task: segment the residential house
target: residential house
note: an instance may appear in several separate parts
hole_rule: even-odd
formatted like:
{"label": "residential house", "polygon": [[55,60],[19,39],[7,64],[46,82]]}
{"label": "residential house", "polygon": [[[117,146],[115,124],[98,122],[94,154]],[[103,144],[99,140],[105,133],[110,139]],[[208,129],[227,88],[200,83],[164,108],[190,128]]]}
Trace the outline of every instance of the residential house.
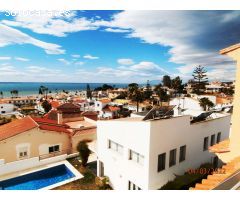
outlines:
{"label": "residential house", "polygon": [[230,137],[223,141],[217,145],[213,145],[209,148],[210,152],[215,153],[221,161],[225,164],[220,171],[215,173],[210,175],[200,183],[196,185],[193,189],[198,190],[210,190],[214,189],[216,190],[239,189],[240,187],[239,175],[240,165],[240,128],[239,123],[240,103],[239,105],[240,97],[240,72],[239,74],[240,66],[240,43],[235,45],[231,46],[220,51],[220,54],[227,55],[237,62],[237,68],[235,86],[235,93],[233,103],[232,124]]}
{"label": "residential house", "polygon": [[208,151],[208,146],[228,138],[230,125],[230,115],[221,113],[209,114],[203,118],[202,115],[197,118],[192,119],[190,115],[171,116],[172,110],[172,106],[169,110],[153,109],[145,116],[139,117],[133,117],[102,121],[97,121],[97,141],[98,149],[97,153],[98,159],[98,176],[109,176],[110,184],[114,189],[129,190],[140,190],[159,189],[169,181],[174,179],[176,174],[179,175],[183,174],[190,168],[196,168],[205,163],[214,161],[216,156]]}

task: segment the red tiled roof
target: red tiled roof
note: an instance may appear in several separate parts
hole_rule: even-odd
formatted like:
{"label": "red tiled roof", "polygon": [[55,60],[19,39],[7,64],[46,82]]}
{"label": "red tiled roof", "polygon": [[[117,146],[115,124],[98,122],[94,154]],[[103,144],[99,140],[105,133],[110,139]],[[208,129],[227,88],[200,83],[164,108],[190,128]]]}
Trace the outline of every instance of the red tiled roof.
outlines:
{"label": "red tiled roof", "polygon": [[76,131],[74,134],[74,136],[85,134],[96,134],[96,128],[87,128],[89,129],[84,129]]}
{"label": "red tiled roof", "polygon": [[57,101],[51,101],[50,103],[53,108],[56,108],[60,106],[60,103]]}
{"label": "red tiled roof", "polygon": [[67,129],[61,126],[57,126],[44,124],[41,124],[39,127],[40,129],[49,131],[53,131],[58,132],[71,134],[71,132]]}
{"label": "red tiled roof", "polygon": [[227,140],[221,141],[221,142],[214,145],[210,147],[209,146],[209,151],[213,153],[223,153],[228,152],[230,151],[229,144],[230,146],[230,141],[228,138]]}
{"label": "red tiled roof", "polygon": [[102,110],[107,111],[114,112],[120,110],[120,108],[116,106],[107,106]]}
{"label": "red tiled roof", "polygon": [[109,99],[100,99],[99,101],[103,103],[110,103],[112,101]]}
{"label": "red tiled roof", "polygon": [[37,127],[38,127],[38,125],[32,118],[28,116],[29,117],[21,118],[23,119],[14,120],[14,121],[4,125],[0,126],[0,141],[14,136],[26,131],[33,129]]}
{"label": "red tiled roof", "polygon": [[45,118],[33,117],[31,118],[40,125],[41,124],[54,125],[61,126],[67,128],[71,128],[66,124],[65,123],[59,124],[57,122],[57,120],[53,120]]}
{"label": "red tiled roof", "polygon": [[98,115],[98,113],[94,111],[85,111],[80,114],[84,116],[87,115]]}

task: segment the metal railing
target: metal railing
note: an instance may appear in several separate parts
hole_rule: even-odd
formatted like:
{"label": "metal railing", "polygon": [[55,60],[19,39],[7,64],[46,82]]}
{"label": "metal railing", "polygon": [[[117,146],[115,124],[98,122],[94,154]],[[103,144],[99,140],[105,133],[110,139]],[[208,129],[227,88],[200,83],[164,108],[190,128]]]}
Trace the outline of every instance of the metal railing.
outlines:
{"label": "metal railing", "polygon": [[66,154],[68,155],[74,153],[73,149],[67,149],[59,151],[58,151],[47,154],[45,154],[39,155],[39,160],[41,160],[54,157]]}

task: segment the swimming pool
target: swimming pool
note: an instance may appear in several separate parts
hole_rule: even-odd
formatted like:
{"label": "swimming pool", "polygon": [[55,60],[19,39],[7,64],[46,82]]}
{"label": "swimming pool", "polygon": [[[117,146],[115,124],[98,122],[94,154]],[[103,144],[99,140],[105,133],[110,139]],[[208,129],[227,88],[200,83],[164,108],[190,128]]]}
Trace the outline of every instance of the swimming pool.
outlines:
{"label": "swimming pool", "polygon": [[13,178],[1,181],[0,182],[0,189],[5,190],[36,190],[48,187],[49,186],[71,179],[75,177],[75,175],[65,164],[61,164],[56,166],[38,171],[20,176]]}

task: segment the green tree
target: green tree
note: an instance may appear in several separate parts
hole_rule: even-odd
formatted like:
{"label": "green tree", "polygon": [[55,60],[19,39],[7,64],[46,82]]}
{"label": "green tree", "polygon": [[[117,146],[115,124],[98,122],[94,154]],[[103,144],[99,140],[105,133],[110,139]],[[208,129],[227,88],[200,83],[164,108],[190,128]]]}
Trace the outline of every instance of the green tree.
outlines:
{"label": "green tree", "polygon": [[46,100],[45,99],[42,103],[42,106],[46,114],[47,113],[52,109],[52,108],[51,104]]}
{"label": "green tree", "polygon": [[213,107],[214,105],[214,103],[207,98],[205,96],[203,99],[202,97],[199,101],[199,105],[205,110],[203,111],[206,111]]}
{"label": "green tree", "polygon": [[170,88],[171,88],[171,80],[170,76],[166,75],[164,75],[163,78],[162,83],[163,81],[163,86]]}
{"label": "green tree", "polygon": [[45,95],[46,100],[47,98],[47,97],[49,89],[48,88],[44,86],[40,86],[39,89],[39,94]]}
{"label": "green tree", "polygon": [[4,92],[0,91],[0,98],[3,98],[3,93]]}
{"label": "green tree", "polygon": [[192,77],[193,75],[194,81],[194,92],[198,94],[201,94],[202,92],[205,88],[205,86],[208,81],[207,74],[206,75],[207,71],[200,65],[198,66],[197,66],[193,72]]}
{"label": "green tree", "polygon": [[88,99],[92,99],[92,93],[90,87],[90,86],[91,85],[87,84],[86,89],[87,97]]}
{"label": "green tree", "polygon": [[137,83],[132,83],[128,85],[128,98],[132,100],[134,102],[136,102],[137,106],[137,113],[139,110],[139,103],[143,101],[144,100],[144,96],[143,92],[139,87]]}
{"label": "green tree", "polygon": [[162,106],[162,102],[166,102],[169,101],[170,97],[164,89],[163,89],[161,84],[158,84],[155,88],[154,90],[158,97],[159,97],[159,100],[161,103]]}
{"label": "green tree", "polygon": [[178,76],[176,78],[172,79],[172,88],[178,93],[182,93],[184,88],[184,86],[183,86],[181,78]]}
{"label": "green tree", "polygon": [[19,94],[18,90],[14,90],[10,91],[10,92],[13,98],[14,97],[18,97],[18,92]]}
{"label": "green tree", "polygon": [[83,140],[79,142],[77,146],[77,149],[79,153],[79,156],[82,162],[82,166],[85,167],[86,167],[88,160],[89,157],[91,153],[91,151],[88,146],[88,143],[92,141],[89,140]]}
{"label": "green tree", "polygon": [[148,100],[151,98],[153,92],[151,88],[151,86],[149,82],[149,80],[147,80],[146,89],[144,92],[144,98]]}

